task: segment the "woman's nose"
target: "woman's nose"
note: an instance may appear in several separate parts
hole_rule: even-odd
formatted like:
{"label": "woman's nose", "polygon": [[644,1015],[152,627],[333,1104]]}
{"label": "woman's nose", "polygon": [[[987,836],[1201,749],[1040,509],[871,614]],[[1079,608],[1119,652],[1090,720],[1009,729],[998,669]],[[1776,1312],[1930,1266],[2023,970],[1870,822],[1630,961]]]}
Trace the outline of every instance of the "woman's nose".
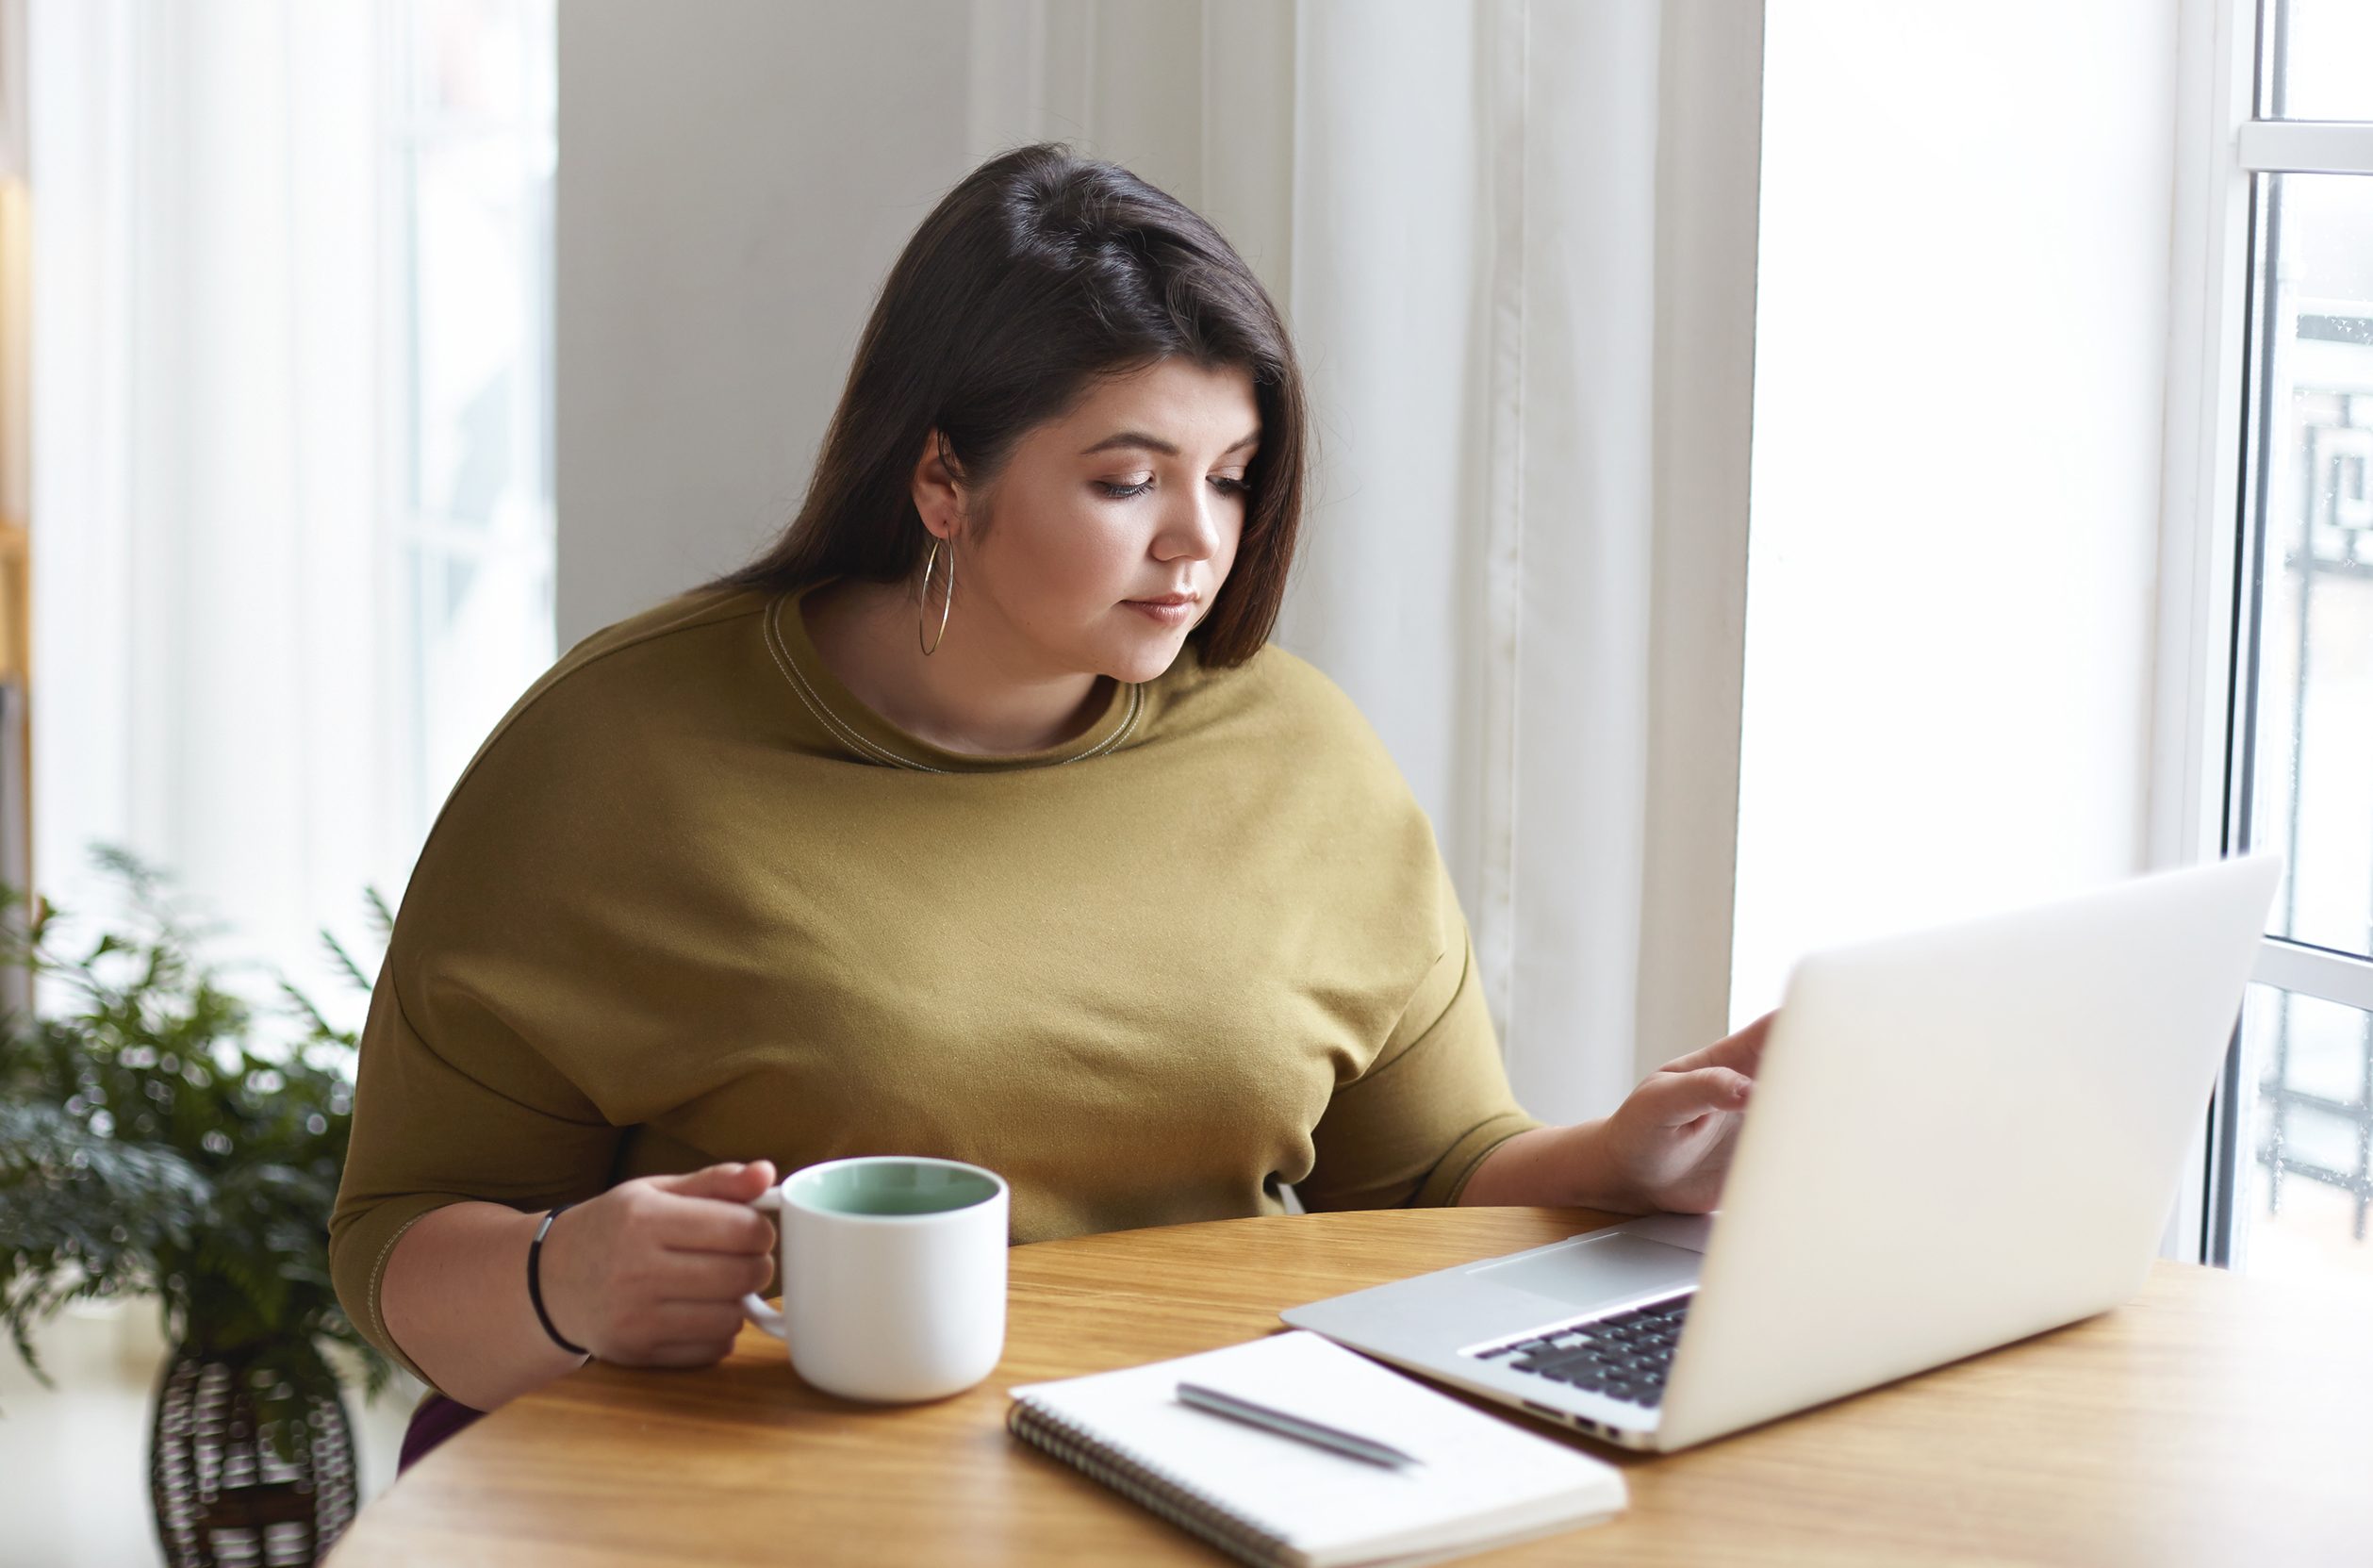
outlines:
{"label": "woman's nose", "polygon": [[1159,559],[1207,559],[1216,553],[1220,536],[1219,508],[1230,503],[1226,498],[1211,494],[1188,499],[1181,511],[1165,521],[1165,526],[1155,543],[1155,553]]}

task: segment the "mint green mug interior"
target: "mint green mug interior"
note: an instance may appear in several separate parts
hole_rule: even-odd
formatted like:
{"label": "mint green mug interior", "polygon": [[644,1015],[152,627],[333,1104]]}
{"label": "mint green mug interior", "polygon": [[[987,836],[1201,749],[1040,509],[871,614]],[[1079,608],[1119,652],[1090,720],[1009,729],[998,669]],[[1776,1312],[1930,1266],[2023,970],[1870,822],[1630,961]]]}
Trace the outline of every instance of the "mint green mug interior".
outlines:
{"label": "mint green mug interior", "polygon": [[999,1190],[998,1183],[981,1171],[963,1165],[887,1158],[829,1163],[795,1173],[786,1186],[785,1197],[802,1207],[824,1213],[864,1216],[909,1216],[962,1211],[990,1200]]}

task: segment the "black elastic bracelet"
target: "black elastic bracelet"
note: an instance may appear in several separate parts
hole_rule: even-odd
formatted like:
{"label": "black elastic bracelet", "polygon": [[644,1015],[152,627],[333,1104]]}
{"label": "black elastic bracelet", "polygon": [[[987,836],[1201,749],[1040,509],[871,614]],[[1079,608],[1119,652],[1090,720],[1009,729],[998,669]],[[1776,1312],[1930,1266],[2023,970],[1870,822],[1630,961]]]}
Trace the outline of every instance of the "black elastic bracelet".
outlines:
{"label": "black elastic bracelet", "polygon": [[589,1357],[591,1352],[568,1341],[555,1329],[546,1310],[540,1290],[539,1259],[542,1242],[554,1218],[571,1204],[564,1203],[548,1212],[531,1243],[527,1265],[528,1289],[531,1301],[543,1329],[557,1345],[573,1354]]}

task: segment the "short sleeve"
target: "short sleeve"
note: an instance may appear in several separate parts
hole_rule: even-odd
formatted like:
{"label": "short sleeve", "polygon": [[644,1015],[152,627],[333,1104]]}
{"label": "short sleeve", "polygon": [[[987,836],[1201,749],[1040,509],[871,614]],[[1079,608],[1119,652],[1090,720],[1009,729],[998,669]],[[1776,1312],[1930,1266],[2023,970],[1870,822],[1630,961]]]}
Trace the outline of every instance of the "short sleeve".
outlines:
{"label": "short sleeve", "polygon": [[1490,1150],[1516,1134],[1544,1124],[1525,1113],[1512,1095],[1476,973],[1474,950],[1460,921],[1458,939],[1438,958],[1413,993],[1385,1045],[1365,1073],[1336,1089],[1313,1133],[1316,1164],[1295,1191],[1310,1210],[1451,1205]]}
{"label": "short sleeve", "polygon": [[340,1304],[366,1338],[433,1386],[388,1332],[379,1309],[385,1263],[404,1230],[426,1213],[459,1200],[494,1201],[529,1211],[593,1196],[605,1189],[621,1134],[561,1072],[505,1025],[496,1010],[464,992],[439,996],[422,1028],[416,1028],[390,961],[382,969],[361,1039],[349,1150],[330,1226],[330,1267]]}
{"label": "short sleeve", "polygon": [[495,1202],[526,1212],[597,1196],[613,1182],[629,1131],[650,1119],[635,1091],[665,1077],[633,1065],[652,1060],[651,1042],[670,1014],[668,923],[651,914],[676,894],[651,875],[682,848],[665,828],[677,803],[655,793],[652,754],[681,754],[681,738],[660,721],[684,710],[652,705],[641,683],[668,679],[675,667],[650,659],[620,685],[617,656],[698,621],[676,603],[587,637],[525,692],[480,746],[439,811],[404,890],[361,1036],[347,1158],[330,1224],[331,1274],[341,1305],[363,1336],[419,1375],[381,1315],[385,1266],[402,1234],[425,1214],[453,1202]]}

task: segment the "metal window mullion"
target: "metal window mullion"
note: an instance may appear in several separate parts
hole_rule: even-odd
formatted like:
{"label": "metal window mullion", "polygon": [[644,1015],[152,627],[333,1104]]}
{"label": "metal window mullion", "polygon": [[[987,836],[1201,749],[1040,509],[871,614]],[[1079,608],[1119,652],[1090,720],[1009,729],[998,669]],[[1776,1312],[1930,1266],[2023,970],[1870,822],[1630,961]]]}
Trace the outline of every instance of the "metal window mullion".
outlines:
{"label": "metal window mullion", "polygon": [[2254,982],[2373,1013],[2373,961],[2269,936],[2264,941],[2252,977]]}
{"label": "metal window mullion", "polygon": [[[2151,762],[2151,863],[2153,868],[2190,865],[2232,851],[2228,763],[2233,752],[2236,585],[2241,560],[2233,533],[2240,500],[2250,222],[2255,185],[2234,157],[2236,132],[2254,111],[2256,22],[2254,0],[2180,0],[2174,247],[2169,276],[2170,340],[2162,487],[2160,602],[2153,701],[2159,718]],[[2168,1258],[2223,1261],[2214,1239],[2237,1096],[2218,1097],[2222,1116],[2205,1119],[2162,1246]]]}
{"label": "metal window mullion", "polygon": [[[2197,603],[2194,616],[2220,635],[2221,646],[2197,690],[2202,775],[2184,784],[2203,808],[2213,788],[2218,849],[2225,854],[2247,852],[2249,825],[2244,788],[2254,707],[2255,587],[2252,570],[2254,526],[2250,461],[2264,370],[2260,336],[2265,182],[2249,176],[2237,157],[2207,179],[2221,189],[2222,201],[2205,210],[2212,304],[2195,343],[2197,372],[2216,381],[2215,417],[2183,433],[2212,448],[2198,469],[2188,521],[2205,536],[2195,547],[2208,563],[2215,602]],[[2236,1022],[2197,1150],[2196,1182],[2187,1184],[2164,1249],[2221,1267],[2233,1263],[2234,1201],[2246,1137],[2240,1032]],[[2189,111],[2207,113],[2218,140],[2237,153],[2253,111],[2273,105],[2258,96],[2266,16],[2248,0],[2200,0],[2186,20],[2211,24],[2206,98]],[[2219,737],[2222,755],[2211,762],[2208,743]],[[2204,828],[2206,810],[2186,817]]]}
{"label": "metal window mullion", "polygon": [[2239,163],[2251,173],[2373,173],[2373,122],[2331,122],[2252,120],[2239,126],[2237,141]]}

